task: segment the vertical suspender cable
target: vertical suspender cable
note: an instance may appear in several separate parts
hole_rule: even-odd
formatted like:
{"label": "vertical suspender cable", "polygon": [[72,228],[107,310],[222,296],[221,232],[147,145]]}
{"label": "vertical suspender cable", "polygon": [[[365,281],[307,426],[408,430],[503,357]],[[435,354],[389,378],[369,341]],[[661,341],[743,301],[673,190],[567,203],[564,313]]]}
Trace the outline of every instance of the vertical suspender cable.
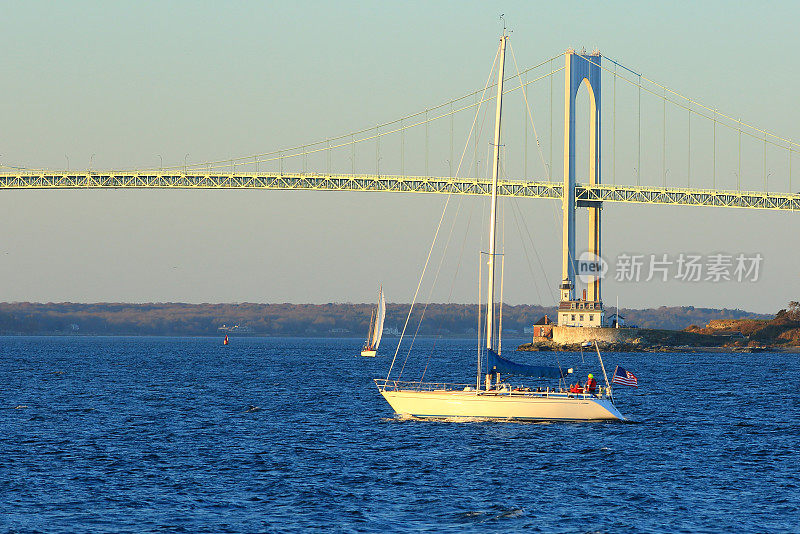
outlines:
{"label": "vertical suspender cable", "polygon": [[376,155],[375,159],[376,163],[376,175],[380,175],[379,161],[380,159],[380,143],[379,126],[376,126],[376,132],[375,136],[376,140]]}
{"label": "vertical suspender cable", "polygon": [[512,47],[510,47],[515,67],[522,92],[525,105],[525,109],[527,113],[537,146],[537,150],[542,164],[549,176],[550,172],[547,167],[548,165],[545,160],[540,141],[537,130],[535,125],[527,96],[527,93],[524,87],[521,74],[519,70],[515,55]]}
{"label": "vertical suspender cable", "polygon": [[[473,157],[474,169],[475,169],[474,173],[474,177],[479,177],[479,161],[477,160],[477,156],[478,150],[480,133],[483,127],[482,125],[481,128],[475,137],[474,141],[475,141]],[[482,100],[482,96],[477,98]]]}
{"label": "vertical suspender cable", "polygon": [[637,186],[640,185],[641,163],[641,74],[638,77],[638,109],[637,113],[638,119],[638,142],[637,165]]}
{"label": "vertical suspender cable", "polygon": [[764,140],[763,163],[763,168],[764,188],[764,192],[767,192],[768,188],[767,181],[767,174],[766,170],[767,160],[767,135],[765,131],[764,136]]}
{"label": "vertical suspender cable", "polygon": [[790,140],[789,147],[789,191],[788,191],[791,195],[792,187],[792,150],[793,152],[792,147],[793,144]]}
{"label": "vertical suspender cable", "polygon": [[449,177],[452,178],[453,176],[452,169],[453,163],[453,159],[454,127],[454,121],[453,104],[451,101],[450,110],[450,156],[448,161],[449,165]]}
{"label": "vertical suspender cable", "polygon": [[612,180],[614,185],[616,185],[616,91],[617,75],[616,70],[617,66],[615,61],[613,74],[612,107]]}
{"label": "vertical suspender cable", "polygon": [[355,142],[354,135],[355,134],[351,135],[351,171],[354,176],[355,174]]}
{"label": "vertical suspender cable", "polygon": [[401,143],[400,149],[401,169],[401,175],[405,175],[404,160],[404,145],[405,129],[403,125],[403,121],[401,118],[401,137],[400,135]]}
{"label": "vertical suspender cable", "polygon": [[[526,111],[527,110],[523,109],[523,119],[525,128],[524,131],[524,157],[523,174],[523,178],[527,180],[528,174],[528,124]],[[524,79],[527,81],[527,72]]]}
{"label": "vertical suspender cable", "polygon": [[741,119],[739,119],[738,140],[738,163],[737,186],[737,190],[741,189],[740,188],[741,174],[741,138],[742,134],[741,123]]}
{"label": "vertical suspender cable", "polygon": [[550,143],[550,152],[548,173],[547,177],[549,181],[553,172],[553,79],[552,58],[550,61],[550,137],[549,135]]}
{"label": "vertical suspender cable", "polygon": [[428,111],[426,107],[425,114],[425,177],[429,176],[429,132]]}
{"label": "vertical suspender cable", "polygon": [[689,103],[688,110],[688,133],[687,137],[688,141],[687,164],[687,187],[691,187],[691,117],[692,113],[691,108],[691,103]]}
{"label": "vertical suspender cable", "polygon": [[666,188],[666,122],[666,89],[664,89],[664,95],[662,99],[662,121],[663,119],[662,128],[662,176],[663,186]]}
{"label": "vertical suspender cable", "polygon": [[713,146],[712,150],[713,154],[712,175],[712,188],[716,190],[716,120],[717,112],[718,111],[714,110],[713,119],[713,129],[712,140]]}

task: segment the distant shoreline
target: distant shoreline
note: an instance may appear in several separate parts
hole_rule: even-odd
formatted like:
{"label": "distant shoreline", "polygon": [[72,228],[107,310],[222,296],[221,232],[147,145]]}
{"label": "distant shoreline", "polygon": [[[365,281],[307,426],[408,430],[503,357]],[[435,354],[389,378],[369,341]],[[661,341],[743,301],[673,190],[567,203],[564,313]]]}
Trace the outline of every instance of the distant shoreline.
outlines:
{"label": "distant shoreline", "polygon": [[[228,335],[270,337],[360,338],[366,335],[374,304],[329,303],[325,304],[272,304],[242,303],[236,304],[130,303],[0,303],[0,335],[212,336]],[[704,325],[713,320],[767,319],[772,316],[739,310],[687,307],[664,307],[640,310],[624,308],[619,310],[627,322],[645,328],[681,330],[693,325]],[[452,304],[430,303],[425,307],[417,305],[408,323],[409,332],[416,332],[423,307],[426,314],[419,329],[419,336],[450,338],[474,338],[477,334],[478,305],[472,304]],[[531,339],[533,324],[545,315],[556,317],[556,307],[533,305],[504,305],[503,310],[504,337],[508,339]],[[383,335],[399,335],[406,323],[410,304],[388,303]]]}

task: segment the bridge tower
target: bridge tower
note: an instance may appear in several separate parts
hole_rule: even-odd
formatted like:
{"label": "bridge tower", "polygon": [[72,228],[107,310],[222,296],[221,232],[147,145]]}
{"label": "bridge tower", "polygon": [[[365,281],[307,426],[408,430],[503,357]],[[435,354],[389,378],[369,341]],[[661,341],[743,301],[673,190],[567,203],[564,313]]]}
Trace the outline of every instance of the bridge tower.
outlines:
{"label": "bridge tower", "polygon": [[593,276],[582,298],[576,298],[576,266],[575,225],[576,207],[587,207],[589,211],[589,236],[588,251],[599,258],[601,253],[601,215],[602,203],[597,201],[582,201],[576,205],[575,191],[576,177],[576,122],[575,115],[577,94],[583,84],[587,86],[590,102],[589,133],[589,161],[588,176],[590,184],[601,184],[601,54],[597,51],[588,54],[576,52],[570,48],[565,54],[564,190],[562,203],[563,215],[562,280],[560,287],[561,301],[559,305],[558,326],[604,326],[604,316],[601,294],[601,281],[599,276]]}

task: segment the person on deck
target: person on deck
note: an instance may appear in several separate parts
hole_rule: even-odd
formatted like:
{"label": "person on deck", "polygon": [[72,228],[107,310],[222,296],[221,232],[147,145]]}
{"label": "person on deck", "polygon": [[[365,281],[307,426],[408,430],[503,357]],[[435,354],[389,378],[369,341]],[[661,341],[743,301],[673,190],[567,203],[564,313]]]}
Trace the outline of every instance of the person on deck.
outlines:
{"label": "person on deck", "polygon": [[585,387],[585,391],[588,393],[595,393],[597,390],[597,383],[595,379],[594,378],[593,374],[589,374],[588,377]]}

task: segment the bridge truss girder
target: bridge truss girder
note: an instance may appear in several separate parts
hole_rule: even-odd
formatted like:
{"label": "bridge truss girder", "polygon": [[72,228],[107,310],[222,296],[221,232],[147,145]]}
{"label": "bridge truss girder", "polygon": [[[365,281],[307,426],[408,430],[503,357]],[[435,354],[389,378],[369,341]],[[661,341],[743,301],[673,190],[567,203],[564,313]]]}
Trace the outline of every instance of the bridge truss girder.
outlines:
{"label": "bridge truss girder", "polygon": [[[283,190],[345,191],[476,195],[490,195],[491,181],[486,179],[409,176],[296,173],[175,173],[124,171],[98,171],[81,173],[67,172],[32,172],[0,174],[0,190],[39,189],[250,189]],[[578,202],[608,202],[760,209],[791,211],[800,211],[800,194],[695,189],[599,184],[576,184],[575,197]],[[563,182],[510,180],[500,180],[498,194],[504,197],[562,199]]]}

